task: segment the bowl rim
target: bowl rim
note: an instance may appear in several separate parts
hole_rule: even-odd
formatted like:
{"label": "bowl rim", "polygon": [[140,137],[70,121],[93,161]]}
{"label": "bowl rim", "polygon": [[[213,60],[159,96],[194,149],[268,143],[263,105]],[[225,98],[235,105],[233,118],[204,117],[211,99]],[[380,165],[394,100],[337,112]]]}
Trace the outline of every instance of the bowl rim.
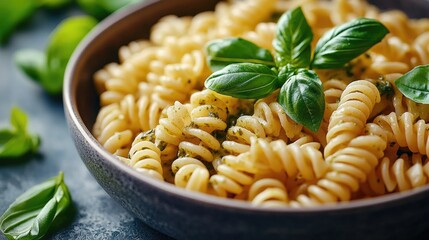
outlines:
{"label": "bowl rim", "polygon": [[291,213],[308,214],[357,210],[365,208],[371,208],[382,205],[393,204],[399,203],[429,190],[429,185],[410,190],[403,192],[391,193],[376,197],[355,200],[344,202],[323,204],[319,206],[299,208],[287,207],[269,207],[255,206],[246,201],[223,198],[197,192],[188,191],[166,182],[153,179],[138,172],[120,161],[112,154],[105,150],[92,134],[83,121],[76,103],[76,91],[73,93],[75,81],[73,81],[77,64],[88,48],[113,26],[121,21],[125,21],[130,16],[138,13],[148,7],[155,4],[162,4],[163,0],[148,0],[120,10],[101,21],[81,42],[76,49],[70,59],[65,72],[63,92],[64,111],[69,117],[68,125],[72,124],[77,129],[84,140],[92,148],[102,157],[101,161],[107,161],[102,164],[109,164],[119,170],[122,174],[126,174],[140,183],[149,185],[154,188],[167,194],[171,194],[183,199],[200,204],[207,205],[211,205],[220,208],[227,208],[234,210],[257,212],[272,214],[282,214]]}

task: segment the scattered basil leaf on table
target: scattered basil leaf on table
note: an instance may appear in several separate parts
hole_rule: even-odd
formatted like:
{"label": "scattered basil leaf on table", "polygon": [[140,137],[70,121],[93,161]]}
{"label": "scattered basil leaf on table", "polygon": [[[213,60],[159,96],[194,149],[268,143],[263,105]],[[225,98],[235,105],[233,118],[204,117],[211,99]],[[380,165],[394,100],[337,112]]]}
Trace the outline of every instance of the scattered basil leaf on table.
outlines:
{"label": "scattered basil leaf on table", "polygon": [[299,7],[282,14],[277,24],[276,35],[272,45],[275,51],[275,66],[266,63],[261,65],[258,61],[267,60],[270,54],[261,54],[266,58],[261,58],[259,54],[261,50],[255,45],[241,39],[225,39],[216,41],[205,47],[208,54],[208,63],[215,72],[207,78],[205,84],[207,88],[222,94],[245,99],[256,99],[266,97],[280,87],[278,100],[286,114],[298,123],[313,131],[317,131],[320,127],[324,112],[325,105],[324,94],[321,81],[316,73],[306,68],[341,68],[345,64],[366,51],[381,40],[388,32],[387,28],[376,20],[360,18],[336,27],[326,33],[317,43],[313,59],[311,59],[311,43],[313,36],[311,29],[306,20],[301,8]]}
{"label": "scattered basil leaf on table", "polygon": [[63,80],[66,66],[73,52],[82,39],[87,35],[92,28],[96,26],[97,20],[88,16],[77,16],[75,17],[71,17],[60,23],[51,35],[45,54],[35,50],[26,49],[18,51],[15,55],[15,61],[18,66],[28,77],[37,82],[43,87],[45,91],[52,95],[58,95],[62,93]]}
{"label": "scattered basil leaf on table", "polygon": [[229,65],[221,70],[214,73],[205,81],[205,85],[207,88],[222,94],[244,99],[253,99],[262,98],[272,93],[277,87],[276,83],[277,81],[277,75],[266,65],[250,63],[238,63]]}
{"label": "scattered basil leaf on table", "polygon": [[395,80],[395,84],[398,89],[402,94],[416,103],[429,104],[429,65],[422,65],[416,67]]}
{"label": "scattered basil leaf on table", "polygon": [[42,78],[44,77],[46,65],[46,57],[44,53],[38,50],[32,49],[22,49],[15,53],[14,60],[19,69],[20,69],[31,79],[37,82],[41,82]]}
{"label": "scattered basil leaf on table", "polygon": [[23,111],[17,107],[12,107],[10,121],[12,128],[10,129],[0,129],[0,159],[13,158],[20,157],[27,153],[36,153],[40,145],[40,140],[39,136],[28,133],[27,129],[28,119],[27,115]]}
{"label": "scattered basil leaf on table", "polygon": [[63,177],[63,172],[60,172],[59,175],[48,180],[29,189],[15,200],[4,213],[0,218],[0,229],[8,239],[14,240],[23,239],[42,239],[54,222],[71,208],[72,202],[68,188],[64,182]]}
{"label": "scattered basil leaf on table", "polygon": [[285,111],[288,116],[296,122],[300,123],[314,132],[318,130],[322,120],[325,107],[324,94],[321,80],[318,77],[314,71],[305,69],[300,69],[297,73],[291,76],[282,87],[279,93],[278,101]]}
{"label": "scattered basil leaf on table", "polygon": [[208,43],[206,47],[207,62],[210,67],[212,71],[217,71],[225,67],[230,64],[237,63],[244,63],[242,62],[262,64],[269,66],[275,66],[273,58],[269,50],[259,47],[253,43],[244,39],[240,38],[224,38],[226,39],[215,40]]}
{"label": "scattered basil leaf on table", "polygon": [[311,43],[313,36],[311,29],[307,22],[300,6],[282,15],[278,22],[278,26],[276,30],[276,35],[273,41],[273,46],[276,52],[275,58],[278,66],[284,66],[289,64],[297,68],[304,68],[310,65],[311,51]]}
{"label": "scattered basil leaf on table", "polygon": [[138,3],[144,0],[77,0],[77,2],[82,9],[89,14],[94,17],[100,20],[106,17],[116,11],[130,4]]}
{"label": "scattered basil leaf on table", "polygon": [[311,64],[313,68],[325,69],[340,68],[350,61],[363,53],[382,40],[389,31],[383,24],[374,19],[358,18],[332,29],[323,35],[316,45],[313,60]]}
{"label": "scattered basil leaf on table", "polygon": [[32,0],[0,0],[0,14],[1,18],[0,31],[0,44],[4,44],[8,39],[14,30],[22,23],[30,17],[35,11],[37,7],[36,2]]}

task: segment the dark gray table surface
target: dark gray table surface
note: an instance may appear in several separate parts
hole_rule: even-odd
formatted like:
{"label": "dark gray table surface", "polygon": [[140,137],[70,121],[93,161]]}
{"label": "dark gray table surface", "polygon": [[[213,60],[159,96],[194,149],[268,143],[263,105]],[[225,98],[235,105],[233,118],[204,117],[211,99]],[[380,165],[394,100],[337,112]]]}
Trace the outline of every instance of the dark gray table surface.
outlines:
{"label": "dark gray table surface", "polygon": [[[70,137],[63,110],[62,100],[52,98],[46,95],[39,86],[26,77],[18,70],[13,61],[13,55],[18,49],[27,48],[44,49],[51,32],[61,20],[72,15],[81,14],[79,10],[75,8],[54,12],[39,10],[32,19],[16,32],[7,44],[0,48],[0,129],[9,125],[10,108],[15,105],[23,109],[29,116],[30,121],[29,126],[30,131],[39,134],[42,140],[40,151],[40,156],[33,156],[23,163],[12,165],[0,165],[0,214],[2,214],[17,197],[29,188],[63,171],[65,175],[65,182],[69,187],[77,212],[71,224],[46,238],[51,239],[166,239],[167,237],[150,228],[127,212],[118,204],[111,199],[90,174],[81,160]],[[4,235],[0,234],[0,239],[5,239]]]}

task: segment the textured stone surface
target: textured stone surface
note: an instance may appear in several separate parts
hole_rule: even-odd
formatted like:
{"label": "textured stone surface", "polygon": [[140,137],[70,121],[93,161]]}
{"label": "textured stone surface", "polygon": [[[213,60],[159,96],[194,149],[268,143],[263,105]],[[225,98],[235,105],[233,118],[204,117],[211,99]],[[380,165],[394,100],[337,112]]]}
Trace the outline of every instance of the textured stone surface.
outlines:
{"label": "textured stone surface", "polygon": [[[39,11],[32,19],[13,35],[8,44],[0,48],[0,128],[9,125],[9,113],[12,106],[16,105],[20,107],[29,115],[30,121],[29,130],[41,135],[42,143],[39,156],[30,157],[23,163],[12,165],[0,165],[0,214],[21,194],[30,187],[58,174],[59,170],[65,172],[65,181],[69,187],[77,212],[71,224],[48,237],[52,239],[166,239],[168,238],[147,226],[124,210],[120,205],[113,201],[97,183],[84,166],[71,140],[66,123],[63,110],[62,100],[47,96],[40,87],[24,76],[13,63],[13,53],[19,49],[26,48],[44,49],[50,33],[61,20],[72,15],[80,14],[78,9],[69,9],[64,11],[56,12]],[[0,234],[0,240],[5,238]]]}

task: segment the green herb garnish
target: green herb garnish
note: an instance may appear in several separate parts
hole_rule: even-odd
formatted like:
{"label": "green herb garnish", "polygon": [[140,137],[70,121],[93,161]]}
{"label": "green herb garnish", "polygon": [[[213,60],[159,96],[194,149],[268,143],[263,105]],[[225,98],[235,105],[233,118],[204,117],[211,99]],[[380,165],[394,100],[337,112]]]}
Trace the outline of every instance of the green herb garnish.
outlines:
{"label": "green herb garnish", "polygon": [[210,66],[213,71],[217,71],[231,64],[236,63],[257,63],[269,66],[275,66],[273,58],[269,50],[261,48],[251,42],[241,38],[227,38],[225,39],[212,41],[206,46],[206,50],[207,60]]}
{"label": "green herb garnish", "polygon": [[[278,22],[273,46],[275,51],[275,58],[270,55],[268,51],[239,38],[230,38],[209,43],[207,47],[208,56],[207,60],[209,65],[214,72],[205,82],[206,87],[221,94],[246,99],[256,99],[266,97],[280,87],[278,100],[287,115],[296,122],[313,131],[318,131],[323,117],[325,107],[324,94],[322,84],[316,73],[308,68],[340,68],[353,59],[366,51],[381,40],[388,32],[387,28],[379,22],[372,19],[360,18],[339,26],[326,33],[317,43],[313,58],[311,58],[311,43],[313,36],[311,29],[306,20],[301,8],[298,7],[283,14]],[[275,59],[274,67],[271,59]],[[241,50],[247,47],[248,50]]]}
{"label": "green herb garnish", "polygon": [[12,128],[10,129],[0,129],[0,159],[7,159],[20,157],[27,153],[36,153],[40,145],[40,140],[39,136],[30,134],[27,130],[28,118],[26,114],[22,110],[17,107],[13,107],[11,111],[10,121]]}
{"label": "green herb garnish", "polygon": [[416,67],[407,73],[395,80],[395,84],[398,89],[402,94],[416,103],[429,104],[429,65],[422,65]]}
{"label": "green herb garnish", "polygon": [[71,209],[72,203],[71,197],[68,188],[63,180],[63,172],[60,172],[59,175],[48,180],[29,189],[15,200],[4,213],[0,218],[0,229],[9,240],[28,239],[40,239],[45,235],[56,220],[61,217],[62,214]]}
{"label": "green herb garnish", "polygon": [[300,123],[304,123],[306,127],[313,131],[317,131],[320,125],[321,119],[318,119],[318,116],[323,116],[325,107],[324,94],[322,87],[322,83],[314,71],[301,68],[287,80],[281,89],[278,97],[278,101],[283,108],[286,108],[285,111],[291,118]]}
{"label": "green herb garnish", "polygon": [[297,8],[282,15],[278,22],[278,26],[276,29],[276,36],[272,43],[275,50],[276,62],[279,67],[288,65],[292,65],[296,68],[304,68],[310,65],[311,51],[311,43],[313,36],[311,29],[306,20],[301,8]]}
{"label": "green herb garnish", "polygon": [[88,16],[80,16],[76,17],[72,17],[65,20],[58,26],[52,34],[46,50],[46,54],[36,50],[25,49],[18,51],[15,55],[15,61],[19,68],[29,77],[41,85],[45,91],[52,95],[58,95],[62,93],[63,80],[66,66],[73,52],[79,43],[97,23],[97,20]]}
{"label": "green herb garnish", "polygon": [[249,63],[243,63],[239,64],[231,64],[211,75],[205,82],[205,86],[210,89],[216,89],[217,92],[238,98],[245,99],[262,98],[271,94],[274,90],[278,88],[277,81],[277,73],[271,70],[268,66],[259,64]]}
{"label": "green herb garnish", "polygon": [[324,69],[340,68],[353,59],[365,52],[378,42],[380,42],[389,31],[386,27],[379,22],[373,19],[362,18],[358,18],[332,29],[323,35],[319,40],[315,48],[315,51],[311,67],[315,68]]}

